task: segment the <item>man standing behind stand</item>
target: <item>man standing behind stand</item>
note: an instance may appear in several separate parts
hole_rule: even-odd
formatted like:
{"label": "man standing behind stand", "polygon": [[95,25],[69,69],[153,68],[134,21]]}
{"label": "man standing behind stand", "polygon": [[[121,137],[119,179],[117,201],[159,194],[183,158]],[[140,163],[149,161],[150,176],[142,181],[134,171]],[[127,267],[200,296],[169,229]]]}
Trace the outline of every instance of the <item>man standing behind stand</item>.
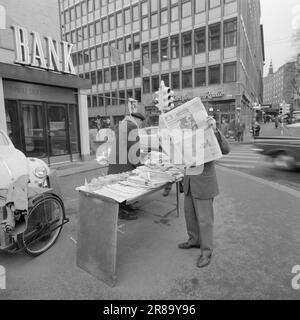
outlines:
{"label": "man standing behind stand", "polygon": [[[219,193],[214,161],[204,164],[204,169],[201,175],[197,175],[191,176],[185,175],[183,183],[184,185],[184,195],[185,193],[184,204],[185,216],[187,231],[189,238],[187,242],[179,244],[179,249],[185,249],[200,248],[200,255],[197,263],[197,267],[202,268],[210,264],[213,248],[213,234],[214,212],[213,203],[215,198]],[[209,127],[213,128],[223,155],[228,154],[230,150],[229,144],[226,139],[216,127],[216,122],[212,117],[208,117],[207,122]]]}

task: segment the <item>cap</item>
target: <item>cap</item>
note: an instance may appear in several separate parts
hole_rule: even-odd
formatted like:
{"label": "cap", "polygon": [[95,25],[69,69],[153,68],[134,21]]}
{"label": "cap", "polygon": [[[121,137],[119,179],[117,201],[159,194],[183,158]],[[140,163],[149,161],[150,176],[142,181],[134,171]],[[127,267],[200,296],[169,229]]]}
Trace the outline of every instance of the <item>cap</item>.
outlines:
{"label": "cap", "polygon": [[143,121],[145,120],[145,117],[140,113],[132,113],[131,116],[132,116],[139,119]]}

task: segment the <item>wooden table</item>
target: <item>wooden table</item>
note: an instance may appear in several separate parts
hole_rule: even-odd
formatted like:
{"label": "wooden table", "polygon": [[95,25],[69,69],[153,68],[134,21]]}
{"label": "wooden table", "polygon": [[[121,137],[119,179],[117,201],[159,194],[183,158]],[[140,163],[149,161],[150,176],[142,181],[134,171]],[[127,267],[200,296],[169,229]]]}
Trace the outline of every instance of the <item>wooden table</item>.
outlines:
{"label": "wooden table", "polygon": [[[116,284],[117,276],[116,277],[117,261],[117,241],[118,225],[119,203],[112,199],[93,193],[82,190],[79,190],[80,194],[80,208],[79,225],[77,249],[77,265],[82,269],[86,271],[98,279],[103,281],[107,284],[112,287]],[[131,204],[165,188],[166,184],[154,189],[148,190],[138,197],[124,203]],[[180,214],[179,197],[179,185],[181,179],[171,183],[176,185],[176,204],[177,218]]]}

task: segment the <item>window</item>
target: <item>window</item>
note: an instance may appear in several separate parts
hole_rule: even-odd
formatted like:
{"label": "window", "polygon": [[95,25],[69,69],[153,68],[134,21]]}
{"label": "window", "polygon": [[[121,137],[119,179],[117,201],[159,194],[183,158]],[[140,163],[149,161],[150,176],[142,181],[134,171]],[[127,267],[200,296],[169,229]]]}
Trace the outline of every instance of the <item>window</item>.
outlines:
{"label": "window", "polygon": [[116,17],[116,21],[117,27],[121,27],[122,25],[122,11],[121,11],[117,13]]}
{"label": "window", "polygon": [[103,83],[102,70],[97,70],[97,76],[98,84],[102,84]]}
{"label": "window", "polygon": [[188,56],[192,54],[192,33],[190,32],[186,33],[185,32],[182,36],[182,56]]}
{"label": "window", "polygon": [[103,95],[100,95],[99,93],[98,98],[98,105],[99,107],[103,107],[104,103]]}
{"label": "window", "polygon": [[101,49],[101,45],[98,45],[96,48],[96,59],[98,60],[102,58]]}
{"label": "window", "polygon": [[77,30],[77,42],[83,41],[82,40],[82,29],[80,28],[78,29]]}
{"label": "window", "polygon": [[90,79],[90,74],[88,72],[84,74],[85,79]]}
{"label": "window", "polygon": [[142,31],[148,30],[149,26],[149,22],[148,15],[147,17],[143,17],[142,20]]}
{"label": "window", "polygon": [[141,73],[140,70],[141,72],[140,67],[140,61],[135,61],[134,64],[134,77],[140,77]]}
{"label": "window", "polygon": [[148,76],[147,78],[143,78],[143,93],[150,93],[150,79]]}
{"label": "window", "polygon": [[65,23],[66,24],[70,22],[70,17],[69,12],[67,9],[64,13],[64,17]]}
{"label": "window", "polygon": [[142,2],[141,7],[141,14],[142,18],[141,29],[143,31],[148,30],[149,26],[147,25],[149,25],[148,12],[148,2],[146,1],[144,2]]}
{"label": "window", "polygon": [[98,21],[96,21],[95,26],[95,31],[96,35],[99,35],[101,31],[100,26],[100,20]]}
{"label": "window", "polygon": [[124,80],[124,65],[119,65],[118,68],[118,79],[120,80]]}
{"label": "window", "polygon": [[158,47],[158,41],[155,41],[151,43],[151,60],[152,64],[157,63],[159,62]]}
{"label": "window", "polygon": [[192,87],[193,83],[192,82],[192,70],[188,70],[186,71],[182,71],[182,88],[188,88]]}
{"label": "window", "polygon": [[88,37],[88,29],[86,25],[82,27],[83,39],[87,39]]}
{"label": "window", "polygon": [[235,18],[234,20],[226,21],[224,23],[224,47],[229,47],[236,46],[237,44],[237,21]]}
{"label": "window", "polygon": [[195,54],[201,53],[206,51],[206,46],[205,35],[206,31],[205,27],[203,28],[202,28],[195,30]]}
{"label": "window", "polygon": [[224,83],[232,82],[236,82],[236,62],[232,62],[234,63],[228,63],[224,64],[223,68],[224,70],[223,69],[224,80],[223,78]]}
{"label": "window", "polygon": [[95,0],[94,6],[95,4],[95,10],[100,8],[100,4],[101,0]]}
{"label": "window", "polygon": [[102,7],[107,5],[108,4],[108,0],[101,0],[101,3]]}
{"label": "window", "polygon": [[180,77],[179,72],[175,72],[171,74],[171,85],[172,89],[180,89]]}
{"label": "window", "polygon": [[168,88],[169,84],[169,74],[164,74],[162,75],[161,76],[161,81],[164,81],[165,86],[167,86]]}
{"label": "window", "polygon": [[70,20],[73,21],[75,20],[75,8],[73,7],[71,8],[70,9]]}
{"label": "window", "polygon": [[126,66],[126,79],[132,79],[133,75],[133,72],[132,63],[127,63]]}
{"label": "window", "polygon": [[109,57],[109,53],[108,44],[107,43],[103,45],[103,58],[108,58]]}
{"label": "window", "polygon": [[103,18],[102,21],[102,33],[106,33],[108,30],[108,23],[107,18]]}
{"label": "window", "polygon": [[114,15],[110,15],[112,16],[109,16],[109,28],[110,30],[114,30],[115,28],[115,19]]}
{"label": "window", "polygon": [[80,4],[77,4],[75,7],[76,17],[78,20],[81,16],[81,9]]}
{"label": "window", "polygon": [[111,102],[110,93],[108,92],[109,93],[105,93],[105,104],[106,106],[110,106],[111,104]]}
{"label": "window", "polygon": [[152,92],[156,92],[159,88],[159,77],[157,76],[152,76]]}
{"label": "window", "polygon": [[140,48],[140,37],[139,33],[135,34],[133,36],[133,50],[139,50]]}
{"label": "window", "polygon": [[126,52],[130,52],[132,49],[131,36],[127,36],[125,39],[125,50]]}
{"label": "window", "polygon": [[78,52],[78,64],[82,65],[83,63],[83,56],[82,52]]}
{"label": "window", "polygon": [[182,18],[184,18],[192,15],[192,5],[191,0],[182,0]]}
{"label": "window", "polygon": [[81,11],[83,16],[86,15],[87,15],[87,9],[86,2],[82,2],[81,5]]}
{"label": "window", "polygon": [[209,69],[209,84],[219,84],[220,82],[220,65],[216,65],[214,66],[210,66]]}
{"label": "window", "polygon": [[90,61],[95,61],[96,59],[96,55],[95,48],[90,48]]}
{"label": "window", "polygon": [[163,61],[168,60],[168,38],[166,38],[161,40],[161,61]]}
{"label": "window", "polygon": [[168,6],[168,0],[160,0],[160,5],[161,9],[169,7]]}
{"label": "window", "polygon": [[93,71],[91,73],[91,79],[92,85],[95,85],[96,83],[96,73],[97,72]]}
{"label": "window", "polygon": [[75,66],[78,64],[78,60],[77,55],[75,52],[73,55],[72,53],[72,59],[74,67]]}
{"label": "window", "polygon": [[124,51],[124,43],[123,38],[119,39],[117,41],[117,47],[120,53],[123,53]]}
{"label": "window", "polygon": [[174,59],[179,57],[179,36],[177,35],[172,37],[171,38],[171,59]]}
{"label": "window", "polygon": [[110,81],[110,73],[108,68],[107,68],[105,69],[104,70],[104,83],[109,83]]}
{"label": "window", "polygon": [[155,14],[151,14],[151,28],[154,28],[158,26],[158,13],[153,13]]}
{"label": "window", "polygon": [[138,100],[136,101],[141,102],[141,90],[142,89],[139,88],[135,89],[135,100]]}
{"label": "window", "polygon": [[206,0],[195,0],[195,13],[199,13],[205,11],[206,9]]}
{"label": "window", "polygon": [[160,24],[163,25],[168,23],[168,9],[164,10],[162,10],[160,14]]}
{"label": "window", "polygon": [[118,80],[117,79],[117,73],[115,65],[114,67],[111,67],[111,82]]}
{"label": "window", "polygon": [[125,99],[125,91],[119,91],[119,103],[121,104],[125,104],[126,100]]}
{"label": "window", "polygon": [[128,89],[130,90],[127,90],[126,94],[127,92],[127,99],[132,98],[133,98],[133,93],[132,89]]}
{"label": "window", "polygon": [[220,23],[219,23],[217,24],[216,24],[209,26],[209,49],[210,51],[220,49]]}
{"label": "window", "polygon": [[130,8],[129,8],[125,10],[124,13],[124,23],[125,25],[130,23],[131,21],[130,12]]}
{"label": "window", "polygon": [[83,55],[84,59],[84,63],[88,63],[90,61],[89,57],[90,59],[89,54],[89,50],[84,50]]}
{"label": "window", "polygon": [[139,9],[138,5],[136,5],[132,7],[132,20],[135,21],[139,20]]}
{"label": "window", "polygon": [[195,84],[196,88],[198,86],[206,86],[206,68],[197,68],[199,69],[195,69]]}
{"label": "window", "polygon": [[118,100],[117,97],[116,92],[112,92],[111,94],[112,98],[111,97],[112,103],[112,105],[117,105],[118,104]]}
{"label": "window", "polygon": [[94,36],[94,32],[95,28],[93,23],[88,25],[90,26],[88,27],[89,29],[89,36],[90,38]]}
{"label": "window", "polygon": [[76,30],[75,30],[71,32],[71,40],[70,38],[71,42],[72,43],[74,44],[76,41]]}
{"label": "window", "polygon": [[221,4],[221,0],[209,0],[209,9],[212,9],[220,6]]}
{"label": "window", "polygon": [[146,1],[142,3],[142,16],[148,15],[148,1]]}
{"label": "window", "polygon": [[142,61],[143,65],[148,65],[149,63],[149,46],[148,44],[144,44],[143,46],[142,44]]}
{"label": "window", "polygon": [[178,5],[171,7],[171,22],[176,21],[179,19],[179,9]]}
{"label": "window", "polygon": [[158,9],[158,0],[151,0],[151,12],[156,12]]}
{"label": "window", "polygon": [[94,9],[94,0],[87,0],[87,2],[88,12],[92,12]]}

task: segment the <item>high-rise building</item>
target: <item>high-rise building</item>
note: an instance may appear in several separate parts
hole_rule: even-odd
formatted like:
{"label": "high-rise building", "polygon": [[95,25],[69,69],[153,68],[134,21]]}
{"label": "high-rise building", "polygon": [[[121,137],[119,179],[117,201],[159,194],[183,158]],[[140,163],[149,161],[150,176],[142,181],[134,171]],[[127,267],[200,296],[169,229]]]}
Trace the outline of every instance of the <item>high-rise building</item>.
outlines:
{"label": "high-rise building", "polygon": [[139,1],[131,0],[59,0],[62,30],[62,37],[76,45],[73,57],[79,77],[91,79],[93,85],[89,95],[89,116],[91,120],[98,115],[115,123],[125,115],[127,99],[131,97],[139,101],[139,108],[147,117],[148,124],[158,122],[158,111],[155,105],[155,94],[162,80],[174,90],[176,103],[180,103],[200,95],[206,107],[215,117],[219,124],[222,120],[231,121],[241,117],[249,124],[253,114],[253,103],[262,103],[263,88],[262,83],[264,56],[263,29],[260,23],[261,11],[259,0],[146,0]]}
{"label": "high-rise building", "polygon": [[289,62],[283,65],[274,73],[272,61],[271,61],[268,75],[263,79],[264,89],[264,94],[263,102],[265,105],[269,105],[274,109],[280,109],[280,104],[284,103],[288,104],[293,105],[294,101],[295,87],[295,82],[296,62]]}

